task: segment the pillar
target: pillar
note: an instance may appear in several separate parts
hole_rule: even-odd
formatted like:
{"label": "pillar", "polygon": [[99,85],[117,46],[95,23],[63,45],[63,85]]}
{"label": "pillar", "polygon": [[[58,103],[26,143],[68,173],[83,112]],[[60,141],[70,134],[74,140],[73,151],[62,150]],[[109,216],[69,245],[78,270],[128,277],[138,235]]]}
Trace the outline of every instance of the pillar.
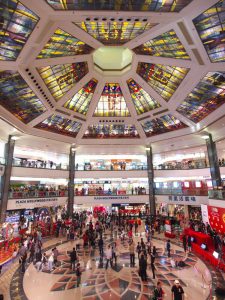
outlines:
{"label": "pillar", "polygon": [[8,197],[10,182],[11,173],[12,169],[13,155],[14,151],[15,141],[12,136],[9,136],[7,144],[5,146],[5,171],[3,176],[2,185],[2,195],[0,209],[0,223],[1,223],[5,222],[7,206],[8,201]]}
{"label": "pillar", "polygon": [[217,188],[220,186],[222,186],[220,171],[217,154],[216,145],[212,138],[212,134],[208,134],[208,138],[206,138],[206,142],[208,157],[210,169],[210,171],[212,182],[213,188]]}
{"label": "pillar", "polygon": [[152,148],[151,146],[147,146],[146,148],[147,164],[148,175],[149,193],[149,197],[150,215],[152,216],[156,216],[156,201],[155,196],[154,181],[154,177],[153,160]]}
{"label": "pillar", "polygon": [[70,218],[73,214],[74,196],[74,187],[75,169],[75,156],[76,150],[73,145],[72,147],[71,145],[70,149],[69,160],[69,174],[68,191],[68,201],[67,212]]}

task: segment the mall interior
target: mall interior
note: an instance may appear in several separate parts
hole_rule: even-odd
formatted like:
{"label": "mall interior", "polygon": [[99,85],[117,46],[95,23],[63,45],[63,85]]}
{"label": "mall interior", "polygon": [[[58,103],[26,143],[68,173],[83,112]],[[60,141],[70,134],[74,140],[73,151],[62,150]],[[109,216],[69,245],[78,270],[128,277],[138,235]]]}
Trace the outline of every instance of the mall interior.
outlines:
{"label": "mall interior", "polygon": [[225,0],[81,0],[0,0],[0,300],[60,300],[64,299],[89,300],[148,300],[166,299],[179,300],[225,300]]}

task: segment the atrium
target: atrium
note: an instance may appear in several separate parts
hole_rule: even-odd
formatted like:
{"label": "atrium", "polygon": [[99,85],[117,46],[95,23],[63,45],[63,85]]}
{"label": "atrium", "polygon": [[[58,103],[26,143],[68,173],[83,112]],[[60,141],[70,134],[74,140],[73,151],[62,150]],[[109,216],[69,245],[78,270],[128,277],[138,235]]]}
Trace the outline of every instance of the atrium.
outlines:
{"label": "atrium", "polygon": [[[192,300],[225,299],[225,51],[225,0],[81,0],[0,0],[0,300],[79,299],[83,300],[124,299],[171,299],[171,289],[175,300]],[[163,295],[155,296],[157,284]],[[77,258],[73,261],[73,247]],[[142,268],[146,261],[147,273]],[[131,261],[134,253],[135,264]]]}

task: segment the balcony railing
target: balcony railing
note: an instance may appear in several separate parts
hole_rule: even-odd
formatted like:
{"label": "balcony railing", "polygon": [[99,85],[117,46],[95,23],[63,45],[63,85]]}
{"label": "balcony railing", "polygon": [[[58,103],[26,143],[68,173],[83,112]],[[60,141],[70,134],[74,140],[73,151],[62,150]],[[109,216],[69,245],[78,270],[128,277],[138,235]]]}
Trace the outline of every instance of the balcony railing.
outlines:
{"label": "balcony railing", "polygon": [[12,192],[10,190],[9,195],[9,199],[19,199],[36,198],[55,197],[67,197],[68,195],[68,191],[66,190],[57,190],[55,191],[30,191]]}
{"label": "balcony railing", "polygon": [[185,170],[198,169],[202,169],[209,168],[208,164],[203,163],[187,164],[178,163],[174,164],[162,164],[155,166],[154,167],[155,170]]}
{"label": "balcony railing", "polygon": [[192,196],[208,196],[208,191],[206,190],[192,189],[188,190],[176,189],[157,189],[159,188],[155,189],[155,194],[158,195],[175,195]]}
{"label": "balcony railing", "polygon": [[225,200],[225,190],[209,190],[208,193],[209,199],[212,199]]}
{"label": "balcony railing", "polygon": [[108,166],[99,166],[101,167],[95,166],[85,166],[81,165],[77,166],[77,164],[75,167],[76,171],[136,171],[147,170],[147,165],[139,165],[126,167],[120,168],[115,168]]}
{"label": "balcony railing", "polygon": [[46,161],[32,160],[28,160],[24,159],[14,158],[13,160],[13,164],[11,164],[15,167],[33,168],[42,169],[60,170],[68,170],[68,165],[63,164],[59,163],[60,164],[49,161],[47,163]]}

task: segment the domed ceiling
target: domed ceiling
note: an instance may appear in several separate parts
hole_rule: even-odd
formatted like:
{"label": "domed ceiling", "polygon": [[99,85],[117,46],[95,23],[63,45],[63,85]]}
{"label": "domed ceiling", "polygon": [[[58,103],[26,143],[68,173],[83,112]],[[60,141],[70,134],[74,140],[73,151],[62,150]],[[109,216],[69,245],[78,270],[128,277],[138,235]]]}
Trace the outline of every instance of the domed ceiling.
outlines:
{"label": "domed ceiling", "polygon": [[1,118],[13,124],[23,132],[71,143],[84,144],[100,143],[105,144],[116,143],[142,144],[197,132],[225,115],[225,2],[212,0],[141,0],[137,1],[123,0],[100,1],[92,0],[77,1],[73,0],[0,0],[0,110]]}

